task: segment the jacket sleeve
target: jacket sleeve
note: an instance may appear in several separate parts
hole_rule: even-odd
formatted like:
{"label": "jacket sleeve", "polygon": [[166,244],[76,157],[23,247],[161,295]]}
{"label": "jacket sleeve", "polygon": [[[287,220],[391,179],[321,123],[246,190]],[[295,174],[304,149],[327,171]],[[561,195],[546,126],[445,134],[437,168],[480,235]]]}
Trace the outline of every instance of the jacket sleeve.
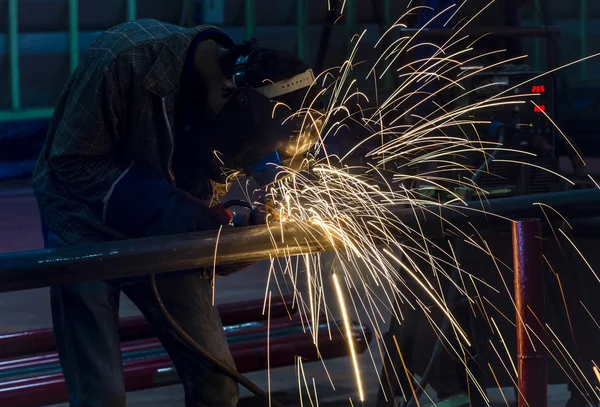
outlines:
{"label": "jacket sleeve", "polygon": [[155,172],[149,167],[139,163],[134,163],[115,184],[108,201],[103,212],[105,222],[114,229],[131,237],[144,237],[193,232],[214,229],[231,222],[231,214],[219,205],[209,208],[206,203],[175,187],[164,181],[160,175]]}
{"label": "jacket sleeve", "polygon": [[128,59],[116,60],[107,66],[90,57],[78,67],[68,83],[61,117],[55,118],[55,125],[51,130],[53,137],[49,160],[49,165],[54,177],[75,196],[89,207],[110,227],[130,237],[137,237],[187,232],[217,228],[223,223],[205,203],[167,183],[164,178],[150,167],[135,161],[133,155],[123,151],[121,136],[124,127],[126,103],[124,97],[130,85]]}
{"label": "jacket sleeve", "polygon": [[117,158],[115,154],[123,126],[125,105],[124,93],[129,85],[128,78],[117,78],[116,60],[109,64],[97,59],[90,58],[83,61],[70,78],[61,101],[63,105],[60,117],[55,117],[50,131],[53,138],[48,160],[54,178],[80,200],[84,202],[100,216],[105,202],[115,184],[132,163]]}

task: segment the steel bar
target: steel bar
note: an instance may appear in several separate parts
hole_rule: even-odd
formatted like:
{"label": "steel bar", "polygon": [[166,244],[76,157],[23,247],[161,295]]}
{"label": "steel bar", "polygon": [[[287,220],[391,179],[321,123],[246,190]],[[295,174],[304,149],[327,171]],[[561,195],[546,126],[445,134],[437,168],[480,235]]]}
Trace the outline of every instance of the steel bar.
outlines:
{"label": "steel bar", "polygon": [[[270,368],[293,365],[298,356],[311,360],[336,358],[349,355],[345,337],[338,331],[333,331],[330,340],[326,324],[319,328],[323,333],[318,338],[327,338],[319,342],[318,349],[314,344],[311,336],[300,329],[298,333],[283,337],[279,340],[272,342],[268,350],[264,340],[247,344],[243,346],[232,347],[231,352],[238,371],[244,373],[266,369],[267,351],[270,355]],[[36,407],[67,402],[67,393],[63,375],[59,372],[26,377],[12,381],[0,382],[0,404],[18,407]],[[124,360],[125,386],[127,391],[146,389],[178,383],[179,379],[168,356],[157,347],[157,352],[149,352],[152,356],[144,358],[128,357],[127,349],[123,348]],[[357,353],[365,352],[372,336],[370,328],[353,323],[353,335],[357,348]]]}
{"label": "steel bar", "polygon": [[[260,261],[275,257],[295,256],[307,253],[331,250],[333,245],[326,236],[319,234],[317,229],[307,230],[292,223],[224,229],[218,239],[218,249],[216,231],[99,243],[90,245],[0,254],[0,292],[6,292],[37,288],[60,284],[133,277],[150,274],[194,269],[202,267],[211,267],[215,261],[219,264],[233,264]],[[472,226],[483,227],[509,227],[506,217],[513,220],[531,217],[561,219],[557,212],[570,219],[596,217],[600,207],[600,189],[583,190],[469,202],[463,204],[436,206],[415,209],[409,208],[394,209],[394,214],[412,236],[420,229],[430,238],[456,234],[456,228],[466,229],[468,233]],[[538,203],[547,205],[555,209],[542,211]]]}
{"label": "steel bar", "polygon": [[68,0],[68,27],[69,49],[69,53],[70,69],[72,73],[76,68],[79,63],[80,56],[79,55],[79,0]]}
{"label": "steel bar", "polygon": [[307,40],[308,16],[308,7],[307,0],[297,0],[296,7],[297,5],[296,16],[296,29],[297,47],[298,57],[303,60],[308,60],[308,50],[307,48],[308,44]]}
{"label": "steel bar", "polygon": [[[6,111],[0,110],[0,122],[4,121],[19,120],[29,120],[49,118],[52,117],[54,110],[53,108],[40,108],[38,109],[23,109],[15,111]],[[12,98],[19,102],[17,105],[20,106],[20,93],[18,90],[15,97],[14,93]],[[15,108],[15,104],[13,103],[13,108]],[[11,78],[11,83],[13,81]],[[17,80],[18,83],[18,77]]]}
{"label": "steel bar", "polygon": [[[512,224],[512,233],[515,299],[516,311],[518,371],[519,407],[538,407],[547,406],[547,365],[544,344],[539,341],[544,339],[545,306],[544,297],[545,289],[543,281],[542,264],[542,256],[541,223],[539,219],[530,219],[516,222]],[[526,332],[529,328],[533,333]]]}
{"label": "steel bar", "polygon": [[8,40],[10,71],[11,101],[11,106],[14,111],[19,110],[21,106],[20,93],[20,83],[19,60],[18,23],[18,0],[8,0]]}
{"label": "steel bar", "polygon": [[137,16],[137,0],[127,0],[127,19],[128,21],[132,21],[136,20]]}
{"label": "steel bar", "polygon": [[244,4],[245,12],[245,39],[248,40],[253,38],[255,32],[256,24],[256,5],[255,0],[245,0]]}
{"label": "steel bar", "polygon": [[[0,335],[0,358],[17,357],[30,354],[54,351],[56,344],[54,335],[51,328],[46,328],[35,330],[11,333]],[[223,326],[242,324],[255,321],[262,321],[268,317],[263,313],[264,299],[247,301],[217,305]],[[125,318],[121,318],[119,322],[119,336],[121,341],[135,340],[152,337],[155,335],[150,326],[142,315]],[[283,301],[279,298],[272,301],[270,308],[271,319],[292,315],[297,312],[297,307],[292,309],[292,300]]]}

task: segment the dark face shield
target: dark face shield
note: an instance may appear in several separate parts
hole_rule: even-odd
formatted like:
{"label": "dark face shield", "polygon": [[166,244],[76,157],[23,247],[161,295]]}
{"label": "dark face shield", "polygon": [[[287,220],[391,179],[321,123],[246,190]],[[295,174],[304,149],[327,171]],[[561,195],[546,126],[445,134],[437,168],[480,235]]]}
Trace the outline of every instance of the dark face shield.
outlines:
{"label": "dark face shield", "polygon": [[[306,95],[306,90],[294,92],[295,103],[281,102],[269,99],[263,92],[250,88],[238,88],[210,126],[210,141],[213,152],[213,162],[215,166],[228,170],[232,173],[237,171],[253,177],[263,186],[273,182],[278,174],[282,172],[282,165],[285,169],[300,170],[306,163],[306,156],[319,140],[322,123],[322,112],[300,107]],[[306,98],[307,105],[311,102]],[[295,106],[298,110],[292,110]]]}

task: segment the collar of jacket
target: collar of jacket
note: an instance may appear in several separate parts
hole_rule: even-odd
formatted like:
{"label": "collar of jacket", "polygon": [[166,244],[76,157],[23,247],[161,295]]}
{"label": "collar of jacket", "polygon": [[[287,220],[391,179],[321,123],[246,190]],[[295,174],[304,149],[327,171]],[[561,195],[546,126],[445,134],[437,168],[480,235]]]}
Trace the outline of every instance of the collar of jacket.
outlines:
{"label": "collar of jacket", "polygon": [[168,37],[156,60],[148,73],[142,83],[146,89],[162,98],[172,95],[178,91],[182,73],[188,49],[195,37],[205,31],[210,30],[217,31],[230,40],[232,45],[234,44],[233,40],[223,31],[216,26],[208,25],[202,25],[191,28],[180,28]]}

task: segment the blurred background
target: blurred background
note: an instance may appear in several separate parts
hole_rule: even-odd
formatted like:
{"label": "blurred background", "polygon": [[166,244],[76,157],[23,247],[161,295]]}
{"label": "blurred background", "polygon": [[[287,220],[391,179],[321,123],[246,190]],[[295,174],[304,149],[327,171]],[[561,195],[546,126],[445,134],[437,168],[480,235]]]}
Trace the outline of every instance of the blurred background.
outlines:
{"label": "blurred background", "polygon": [[[258,37],[264,45],[295,52],[314,66],[325,68],[341,64],[349,54],[349,41],[352,35],[367,29],[361,49],[360,59],[370,59],[376,56],[373,46],[383,31],[407,11],[408,0],[347,0],[345,14],[328,30],[329,0],[16,0],[0,0],[0,180],[28,177],[42,140],[54,105],[69,75],[90,44],[102,30],[128,20],[138,18],[153,18],[176,24],[191,26],[204,23],[216,24],[226,30],[237,41],[252,37]],[[473,29],[497,27],[537,27],[547,32],[538,32],[536,38],[520,35],[516,40],[528,56],[526,63],[536,70],[547,70],[550,64],[559,66],[600,51],[600,3],[592,0],[563,1],[559,0],[498,0],[468,25]],[[595,138],[598,121],[600,59],[596,58],[562,70],[557,75],[555,120],[567,134],[578,142],[588,156],[600,154]],[[467,0],[453,21],[459,22],[466,16],[473,16],[488,4],[487,0]],[[413,0],[411,6],[422,4],[442,9],[448,0]],[[412,15],[402,19],[410,28],[417,28],[423,21],[422,16]]]}

